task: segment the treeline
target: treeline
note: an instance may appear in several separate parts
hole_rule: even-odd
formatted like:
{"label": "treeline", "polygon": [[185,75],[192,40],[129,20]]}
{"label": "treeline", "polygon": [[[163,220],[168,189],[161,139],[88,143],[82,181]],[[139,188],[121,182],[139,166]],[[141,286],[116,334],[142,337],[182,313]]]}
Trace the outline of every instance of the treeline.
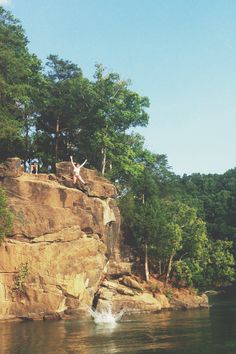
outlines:
{"label": "treeline", "polygon": [[[95,168],[116,183],[119,191],[119,202],[123,217],[124,244],[129,245],[133,253],[144,267],[147,280],[149,275],[149,270],[179,285],[191,285],[199,287],[226,284],[234,280],[234,254],[236,247],[236,227],[234,218],[236,210],[236,197],[235,192],[236,170],[232,170],[223,175],[197,175],[178,177],[169,168],[166,156],[153,153],[144,148],[144,140],[142,136],[131,132],[131,128],[148,125],[148,115],[146,110],[149,105],[148,98],[142,97],[130,89],[130,81],[121,79],[119,74],[107,71],[102,65],[96,65],[93,80],[86,78],[81,69],[76,64],[53,55],[49,55],[45,67],[34,54],[29,53],[27,38],[21,25],[22,24],[0,6],[0,161],[12,156],[17,156],[26,162],[38,157],[44,166],[63,160],[68,160],[70,155],[80,161],[87,157],[91,168]],[[6,212],[5,202],[3,198],[0,210]]]}
{"label": "treeline", "polygon": [[159,276],[171,281],[180,286],[194,286],[200,288],[206,288],[212,286],[228,285],[235,280],[236,230],[236,169],[229,170],[224,175],[206,175],[196,174],[180,177],[171,173],[163,156],[157,156],[155,161],[147,163],[143,172],[133,182],[129,189],[121,199],[120,206],[122,211],[124,232],[127,244],[135,250],[137,258],[141,254],[147,280],[149,276],[149,268]]}
{"label": "treeline", "polygon": [[115,179],[122,175],[131,175],[141,168],[136,162],[136,157],[143,145],[143,139],[137,134],[128,134],[126,130],[138,126],[146,126],[148,122],[148,115],[145,110],[149,105],[148,98],[140,96],[129,88],[129,82],[121,79],[117,73],[107,73],[102,65],[96,65],[93,81],[86,78],[79,67],[70,61],[61,59],[55,55],[49,55],[44,67],[37,57],[29,53],[27,46],[27,38],[19,22],[8,12],[0,7],[0,42],[1,46],[0,61],[0,112],[1,116],[0,129],[0,159],[4,160],[8,156],[17,155],[25,161],[37,157],[45,165],[68,159],[71,154],[77,159],[81,160],[86,156],[90,164],[104,174],[108,173]]}

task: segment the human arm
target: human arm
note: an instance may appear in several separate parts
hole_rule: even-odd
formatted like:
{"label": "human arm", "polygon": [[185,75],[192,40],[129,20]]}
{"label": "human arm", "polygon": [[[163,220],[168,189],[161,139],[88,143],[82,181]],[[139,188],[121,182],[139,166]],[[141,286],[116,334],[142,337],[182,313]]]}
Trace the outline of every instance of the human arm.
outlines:
{"label": "human arm", "polygon": [[73,167],[75,168],[75,165],[73,161],[73,157],[71,156],[70,155],[70,159]]}
{"label": "human arm", "polygon": [[82,167],[86,164],[87,160],[87,159],[79,166]]}

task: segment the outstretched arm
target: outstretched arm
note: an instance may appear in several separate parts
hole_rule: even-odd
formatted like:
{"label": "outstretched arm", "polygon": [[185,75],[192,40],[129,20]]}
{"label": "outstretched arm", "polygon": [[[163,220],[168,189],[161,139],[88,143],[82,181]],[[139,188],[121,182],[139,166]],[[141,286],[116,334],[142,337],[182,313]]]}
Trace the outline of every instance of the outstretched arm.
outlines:
{"label": "outstretched arm", "polygon": [[79,166],[82,167],[86,164],[87,160],[87,159]]}
{"label": "outstretched arm", "polygon": [[70,159],[73,166],[75,169],[75,165],[73,161],[73,157],[71,156],[70,155]]}

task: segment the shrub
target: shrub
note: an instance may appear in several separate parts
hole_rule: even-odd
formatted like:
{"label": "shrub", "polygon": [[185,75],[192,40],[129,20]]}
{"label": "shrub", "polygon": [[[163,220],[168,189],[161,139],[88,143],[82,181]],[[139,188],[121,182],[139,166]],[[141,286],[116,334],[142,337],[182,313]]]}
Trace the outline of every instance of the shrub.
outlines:
{"label": "shrub", "polygon": [[12,290],[13,293],[21,295],[24,293],[24,284],[25,280],[27,277],[29,272],[28,263],[26,262],[20,264],[18,273],[13,287]]}
{"label": "shrub", "polygon": [[4,191],[0,187],[0,243],[6,235],[11,231],[13,219],[13,215],[9,208],[7,207],[6,196]]}

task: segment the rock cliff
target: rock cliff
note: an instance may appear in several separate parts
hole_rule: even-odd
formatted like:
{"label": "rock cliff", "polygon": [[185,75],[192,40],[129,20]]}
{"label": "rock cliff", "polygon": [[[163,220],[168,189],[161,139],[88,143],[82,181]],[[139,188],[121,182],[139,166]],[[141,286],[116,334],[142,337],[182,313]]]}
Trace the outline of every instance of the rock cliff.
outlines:
{"label": "rock cliff", "polygon": [[0,166],[0,186],[4,188],[7,194],[9,205],[14,214],[14,225],[11,233],[0,246],[0,319],[8,319],[17,317],[39,319],[66,314],[78,314],[82,312],[88,312],[86,306],[92,306],[94,295],[102,278],[108,259],[119,259],[119,239],[120,215],[115,201],[116,191],[114,186],[107,180],[99,176],[95,171],[82,169],[87,182],[86,190],[81,190],[72,185],[69,176],[71,164],[63,163],[57,165],[57,176],[44,174],[30,175],[23,172],[19,158],[9,160]]}
{"label": "rock cliff", "polygon": [[71,164],[67,162],[58,163],[56,174],[40,174],[36,175],[24,173],[18,158],[12,158],[0,165],[0,187],[4,188],[7,194],[9,206],[14,214],[14,223],[12,231],[0,246],[0,319],[49,319],[79,317],[88,315],[88,307],[95,306],[99,312],[111,304],[114,311],[119,311],[123,309],[128,312],[155,311],[165,308],[184,308],[203,307],[207,306],[207,297],[200,297],[187,291],[180,293],[172,289],[166,289],[161,282],[145,283],[131,273],[131,264],[122,262],[120,258],[120,214],[115,200],[116,196],[116,189],[109,181],[98,175],[95,171],[83,168],[82,176],[87,182],[86,186],[73,185],[71,177]]}

